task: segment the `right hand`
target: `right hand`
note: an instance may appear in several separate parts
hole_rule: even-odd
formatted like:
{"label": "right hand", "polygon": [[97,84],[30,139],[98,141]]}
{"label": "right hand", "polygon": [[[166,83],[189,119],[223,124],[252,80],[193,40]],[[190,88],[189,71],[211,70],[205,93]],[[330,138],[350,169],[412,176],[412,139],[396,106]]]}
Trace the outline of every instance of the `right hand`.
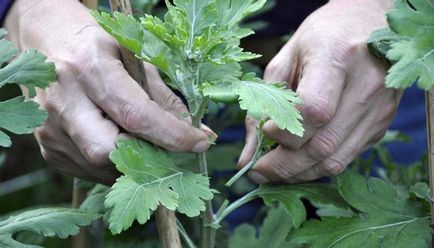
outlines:
{"label": "right hand", "polygon": [[134,135],[149,141],[170,151],[185,152],[203,152],[209,148],[208,136],[216,135],[210,130],[202,130],[195,128],[183,117],[188,111],[185,105],[162,81],[154,67],[146,66],[150,94],[154,99],[150,98],[128,74],[120,61],[119,46],[116,41],[100,28],[87,9],[77,1],[63,0],[16,0],[8,15],[5,23],[11,40],[21,49],[35,48],[47,55],[49,59],[55,63],[57,74],[57,81],[44,91],[39,90],[35,99],[48,113],[48,119],[35,133],[43,156],[52,166],[64,173],[81,178],[106,184],[113,183],[118,174],[108,158],[108,153],[114,149],[116,140],[125,135]]}

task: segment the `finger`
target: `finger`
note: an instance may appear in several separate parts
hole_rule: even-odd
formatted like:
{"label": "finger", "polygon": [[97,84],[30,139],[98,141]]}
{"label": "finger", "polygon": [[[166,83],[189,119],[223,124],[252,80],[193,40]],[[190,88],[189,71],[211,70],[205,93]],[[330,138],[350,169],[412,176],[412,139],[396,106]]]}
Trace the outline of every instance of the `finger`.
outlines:
{"label": "finger", "polygon": [[266,136],[287,147],[287,148],[298,149],[308,140],[321,128],[329,123],[333,118],[336,112],[345,87],[345,80],[346,74],[343,65],[335,63],[331,63],[327,60],[318,61],[312,60],[303,70],[303,75],[297,87],[297,93],[304,104],[297,106],[303,117],[303,124],[305,131],[303,137],[296,136],[278,128],[274,122],[269,122],[265,124],[263,129]]}
{"label": "finger", "polygon": [[75,164],[84,166],[84,165],[88,164],[87,160],[83,156],[79,150],[75,145],[69,136],[64,132],[62,130],[60,126],[56,126],[50,113],[46,122],[44,122],[42,126],[35,129],[34,135],[38,142],[45,150],[54,151],[55,153],[64,154],[68,155],[69,159],[73,161]]}
{"label": "finger", "polygon": [[337,151],[328,158],[312,167],[285,181],[288,183],[297,183],[315,180],[325,176],[336,176],[343,172],[348,165],[361,153],[380,140],[384,135],[388,125],[384,125],[382,129],[373,131],[368,124],[357,128],[354,132],[356,135],[351,137],[342,144]]}
{"label": "finger", "polygon": [[252,158],[255,152],[258,141],[257,138],[257,130],[256,130],[258,123],[253,117],[247,116],[245,121],[246,131],[245,145],[239,158],[239,160],[237,164],[237,168],[240,169],[246,165]]}
{"label": "finger", "polygon": [[109,160],[109,153],[116,148],[115,143],[119,135],[119,129],[113,122],[103,117],[101,111],[88,99],[83,95],[82,99],[79,100],[81,106],[68,109],[69,113],[62,118],[62,125],[68,135],[86,159],[87,163],[84,164],[80,164],[85,171],[97,178],[105,182],[112,181],[118,176],[115,167]]}
{"label": "finger", "polygon": [[[209,146],[208,137],[204,132],[179,119],[169,112],[165,110],[155,102],[151,100],[135,81],[126,72],[119,61],[115,60],[105,61],[104,71],[97,71],[93,78],[87,78],[87,81],[93,80],[100,83],[95,84],[87,83],[83,83],[83,86],[94,102],[101,108],[118,124],[128,131],[140,137],[166,149],[172,151],[187,152],[185,151],[202,152],[207,150]],[[110,71],[107,74],[108,67]]]}
{"label": "finger", "polygon": [[49,149],[47,149],[41,146],[41,153],[43,157],[51,167],[53,167],[55,170],[67,175],[80,178],[85,180],[92,181],[97,181],[97,179],[90,175],[79,166],[73,161],[67,157],[63,155],[62,155],[56,151]]}
{"label": "finger", "polygon": [[293,48],[294,44],[291,40],[285,44],[285,45],[278,53],[270,62],[267,66],[264,72],[264,80],[271,83],[278,82],[287,82],[288,88],[292,88],[294,82],[296,77],[297,59],[297,51]]}
{"label": "finger", "polygon": [[[191,123],[190,115],[188,109],[179,97],[164,83],[159,74],[157,69],[153,66],[149,64],[145,63],[145,67],[146,75],[148,80],[149,88],[149,95],[152,96],[153,100],[161,106],[167,111],[171,113],[179,119]],[[203,124],[201,126],[201,130],[205,132],[211,141],[215,141],[218,137],[216,133],[207,126]]]}
{"label": "finger", "polygon": [[164,83],[159,74],[157,69],[153,66],[146,63],[145,66],[146,75],[148,80],[149,94],[155,102],[162,106],[165,110],[170,112],[180,119],[183,120],[187,120],[191,122],[188,109],[179,97],[175,95],[171,89]]}

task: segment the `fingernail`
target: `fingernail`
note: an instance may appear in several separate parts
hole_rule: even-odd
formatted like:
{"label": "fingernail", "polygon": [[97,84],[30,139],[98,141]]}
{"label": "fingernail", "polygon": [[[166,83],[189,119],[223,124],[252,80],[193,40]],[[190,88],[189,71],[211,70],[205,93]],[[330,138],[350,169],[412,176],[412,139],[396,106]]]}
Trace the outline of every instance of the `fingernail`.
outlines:
{"label": "fingernail", "polygon": [[208,149],[210,145],[209,141],[205,140],[202,140],[200,141],[194,145],[193,149],[191,150],[196,153],[204,152]]}
{"label": "fingernail", "polygon": [[206,133],[208,137],[211,142],[215,142],[217,140],[218,136],[214,131],[207,126],[203,124],[202,123],[201,128],[205,133]]}
{"label": "fingernail", "polygon": [[258,172],[254,171],[250,171],[248,174],[248,177],[254,182],[258,184],[264,184],[266,183],[270,181],[264,176]]}

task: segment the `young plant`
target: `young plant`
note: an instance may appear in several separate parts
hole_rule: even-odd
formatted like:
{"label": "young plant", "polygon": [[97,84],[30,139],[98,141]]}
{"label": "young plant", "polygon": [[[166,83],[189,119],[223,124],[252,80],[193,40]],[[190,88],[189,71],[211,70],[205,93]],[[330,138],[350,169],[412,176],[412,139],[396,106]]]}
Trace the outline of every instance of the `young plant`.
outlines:
{"label": "young plant", "polygon": [[[283,83],[266,83],[252,73],[242,74],[239,62],[257,58],[259,55],[244,51],[239,47],[240,39],[252,34],[252,30],[239,27],[240,22],[248,15],[257,11],[265,4],[265,0],[217,0],[185,0],[172,3],[166,1],[168,11],[162,20],[149,14],[138,21],[131,16],[114,13],[112,18],[109,14],[93,12],[98,23],[124,46],[133,52],[141,59],[154,65],[170,79],[169,85],[182,93],[188,104],[192,124],[199,129],[210,101],[232,102],[238,100],[241,108],[258,121],[259,141],[256,153],[251,163],[241,173],[245,172],[254,165],[259,156],[269,147],[270,142],[263,137],[261,127],[266,119],[272,119],[279,127],[300,136],[304,133],[300,121],[302,117],[294,105],[301,103],[293,91],[287,89]],[[177,211],[191,217],[199,215],[203,210],[203,247],[213,247],[215,230],[218,225],[212,207],[211,201],[215,192],[209,186],[207,162],[205,153],[198,154],[198,161],[201,175],[175,167],[167,153],[145,142],[136,140],[123,140],[118,143],[118,149],[109,156],[123,174],[113,186],[105,201],[106,206],[111,207],[110,228],[114,234],[128,228],[136,218],[141,223],[145,223],[159,204],[169,209]],[[238,174],[229,184],[233,183],[242,174]]]}
{"label": "young plant", "polygon": [[[428,205],[431,200],[426,184],[418,183],[409,188],[398,187],[383,179],[367,179],[353,172],[347,172],[337,178],[337,184],[303,184],[295,186],[281,186],[263,185],[231,203],[227,200],[214,212],[211,202],[217,191],[210,189],[206,153],[198,154],[199,174],[178,167],[166,152],[144,141],[132,139],[119,141],[117,149],[110,154],[111,159],[123,174],[110,189],[98,189],[85,204],[88,209],[95,207],[107,213],[110,231],[117,234],[129,228],[135,220],[142,224],[147,221],[159,204],[193,218],[202,212],[202,247],[213,247],[215,243],[215,234],[225,217],[241,206],[260,197],[271,209],[258,236],[251,226],[240,226],[229,241],[229,246],[235,248],[263,244],[272,247],[347,247],[351,246],[424,247],[430,242],[432,230],[429,226]],[[117,13],[109,14],[93,12],[98,23],[122,45],[135,53],[137,57],[156,66],[169,79],[168,84],[181,93],[187,101],[193,125],[199,128],[210,101],[231,103],[238,101],[241,108],[258,121],[258,144],[255,155],[249,165],[226,184],[230,185],[255,164],[256,160],[272,146],[273,142],[265,138],[260,127],[270,118],[281,128],[301,137],[303,133],[300,114],[294,106],[301,103],[294,93],[281,83],[268,84],[250,73],[242,75],[239,62],[255,58],[259,55],[243,51],[239,46],[241,38],[252,34],[252,30],[239,27],[240,20],[263,7],[265,0],[174,0],[173,4],[166,0],[168,10],[163,20],[148,14],[139,20]],[[434,6],[432,0],[397,0],[395,9],[389,12],[388,19],[393,31],[377,33],[372,40],[377,52],[383,52],[395,64],[390,70],[386,85],[396,87],[405,87],[416,81],[423,89],[431,88],[432,70],[434,56],[433,49],[432,15]],[[307,199],[316,209],[321,220],[310,220],[304,224],[307,215],[302,199]],[[189,247],[196,247],[181,225],[180,231]],[[97,203],[104,197],[104,206]],[[284,241],[285,235],[289,232],[288,241]],[[279,224],[279,218],[286,223]],[[273,233],[272,226],[278,227]],[[277,201],[280,206],[274,209]]]}

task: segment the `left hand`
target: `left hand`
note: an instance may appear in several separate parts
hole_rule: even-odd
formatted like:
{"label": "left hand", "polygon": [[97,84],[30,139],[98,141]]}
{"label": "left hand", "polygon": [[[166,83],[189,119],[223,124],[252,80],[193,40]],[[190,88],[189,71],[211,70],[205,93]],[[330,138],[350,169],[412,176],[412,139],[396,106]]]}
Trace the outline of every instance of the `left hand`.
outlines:
{"label": "left hand", "polygon": [[[332,0],[308,17],[290,40],[266,68],[264,79],[271,82],[287,81],[289,88],[295,89],[304,104],[298,107],[302,113],[305,133],[301,138],[279,129],[273,121],[268,121],[263,128],[265,135],[275,140],[280,145],[261,158],[249,174],[256,183],[279,182],[295,183],[314,180],[323,176],[338,175],[359,154],[382,138],[394,117],[402,92],[394,89],[385,88],[384,81],[388,65],[370,54],[366,45],[367,38],[375,30],[386,26],[385,11],[392,6],[392,1],[364,0]],[[247,131],[246,144],[239,162],[239,167],[243,167],[251,159],[256,146],[255,121],[246,119]]]}

